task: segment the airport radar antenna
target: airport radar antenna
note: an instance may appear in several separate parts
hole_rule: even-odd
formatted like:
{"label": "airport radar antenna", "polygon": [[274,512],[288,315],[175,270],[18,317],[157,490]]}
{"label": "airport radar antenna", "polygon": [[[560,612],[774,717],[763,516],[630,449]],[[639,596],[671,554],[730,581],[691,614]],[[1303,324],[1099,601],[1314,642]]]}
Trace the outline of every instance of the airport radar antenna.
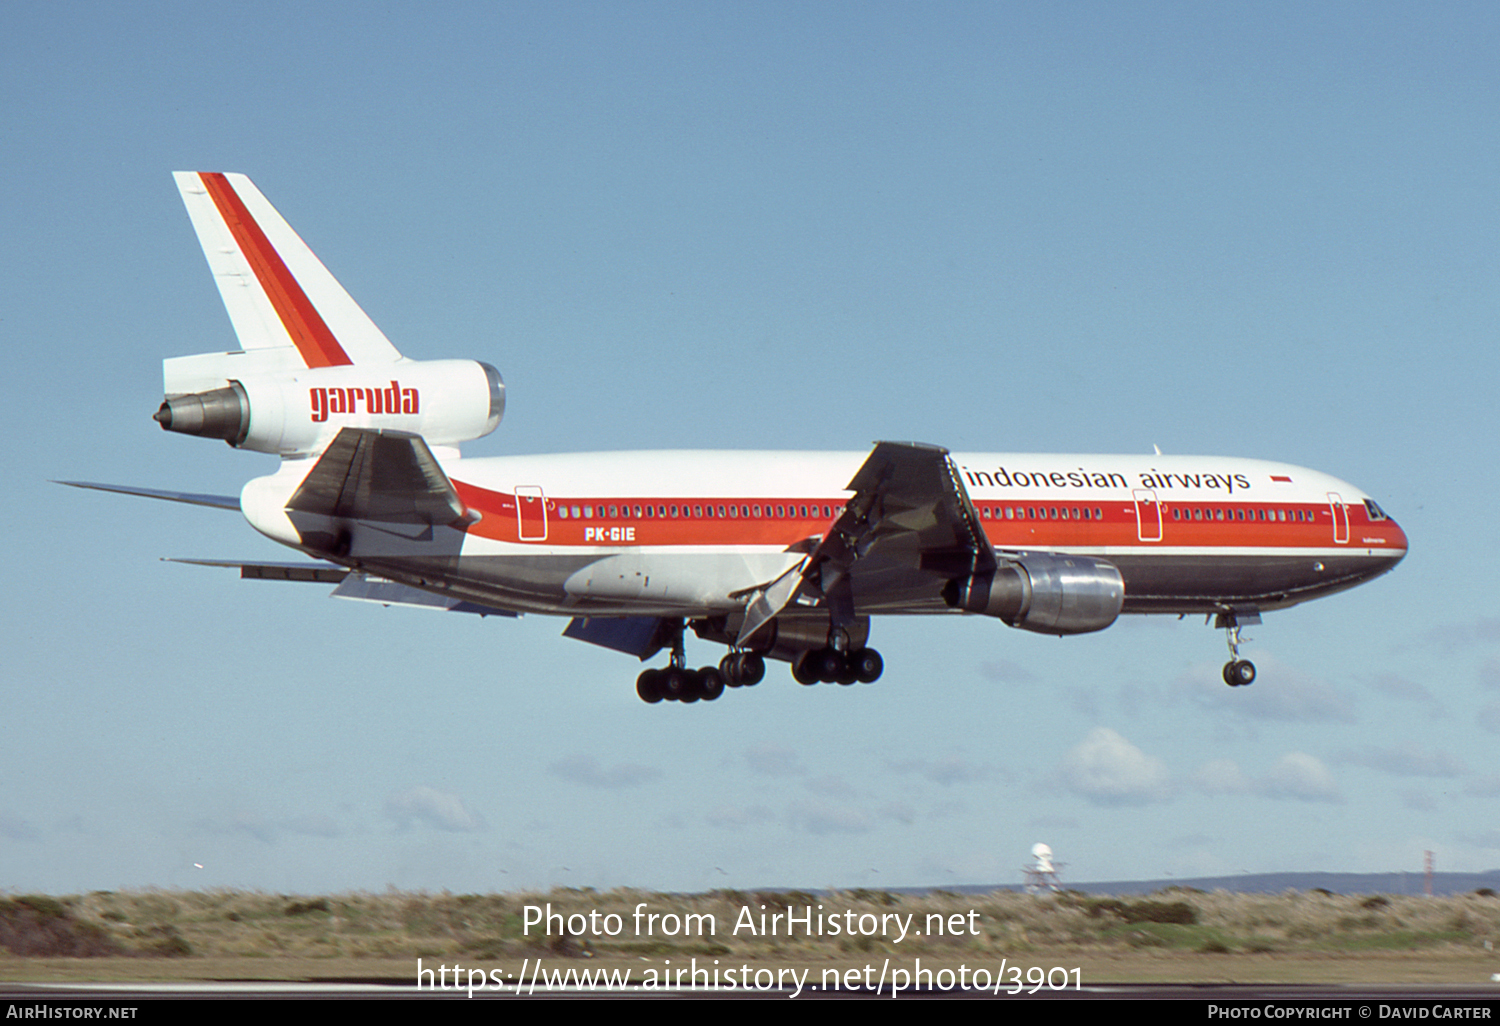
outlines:
{"label": "airport radar antenna", "polygon": [[1036,843],[1030,851],[1034,862],[1022,868],[1025,875],[1025,892],[1031,894],[1057,893],[1062,890],[1056,868],[1063,864],[1054,861],[1052,848],[1044,843]]}

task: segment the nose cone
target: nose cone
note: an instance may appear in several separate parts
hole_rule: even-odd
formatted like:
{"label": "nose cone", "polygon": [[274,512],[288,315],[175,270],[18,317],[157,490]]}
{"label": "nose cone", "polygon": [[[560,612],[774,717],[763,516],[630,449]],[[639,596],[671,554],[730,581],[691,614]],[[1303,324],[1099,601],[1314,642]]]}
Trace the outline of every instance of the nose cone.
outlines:
{"label": "nose cone", "polygon": [[1393,521],[1388,521],[1387,538],[1387,544],[1389,548],[1396,550],[1389,566],[1393,567],[1405,557],[1408,549],[1408,541],[1407,536],[1403,529]]}

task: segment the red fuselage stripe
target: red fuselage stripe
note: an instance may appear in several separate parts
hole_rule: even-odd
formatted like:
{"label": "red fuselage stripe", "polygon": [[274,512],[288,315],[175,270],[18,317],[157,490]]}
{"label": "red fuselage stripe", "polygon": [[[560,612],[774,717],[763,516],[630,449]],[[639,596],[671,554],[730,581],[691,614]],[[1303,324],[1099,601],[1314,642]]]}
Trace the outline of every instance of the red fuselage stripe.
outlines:
{"label": "red fuselage stripe", "polygon": [[[992,514],[980,522],[992,545],[1006,549],[1091,547],[1296,548],[1406,548],[1405,535],[1390,521],[1371,521],[1361,505],[1346,505],[1347,527],[1337,529],[1329,506],[1310,503],[1162,503],[1160,532],[1150,520],[1144,541],[1135,503],[1114,499],[1091,503],[1084,518],[1082,505],[981,502],[975,508]],[[846,498],[805,499],[725,498],[651,498],[652,509],[677,510],[677,516],[637,516],[635,510],[649,505],[643,496],[624,500],[546,497],[545,522],[534,504],[519,511],[514,495],[453,481],[465,505],[484,514],[482,520],[468,529],[471,534],[504,542],[534,542],[548,546],[608,547],[637,545],[788,546],[825,532],[842,511]],[[1218,512],[1231,518],[1238,509],[1247,517],[1280,511],[1286,519],[1217,519]],[[1003,519],[1006,506],[1027,513],[1022,519]],[[724,516],[730,507],[751,509],[752,516]],[[611,505],[617,508],[617,516],[606,515]],[[574,506],[588,515],[574,517]],[[779,506],[785,516],[772,515]],[[1174,506],[1183,519],[1173,518]],[[1336,541],[1336,529],[1346,541]]]}
{"label": "red fuselage stripe", "polygon": [[201,173],[200,177],[241,251],[245,256],[286,330],[308,367],[321,367],[353,364],[350,359],[224,175],[219,173]]}

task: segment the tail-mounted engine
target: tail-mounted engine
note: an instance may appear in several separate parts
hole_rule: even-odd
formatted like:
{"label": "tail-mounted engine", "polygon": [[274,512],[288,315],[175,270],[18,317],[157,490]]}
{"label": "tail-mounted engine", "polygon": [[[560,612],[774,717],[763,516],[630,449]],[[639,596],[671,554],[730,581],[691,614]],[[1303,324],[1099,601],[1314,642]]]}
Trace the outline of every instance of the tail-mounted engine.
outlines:
{"label": "tail-mounted engine", "polygon": [[1117,619],[1124,601],[1124,582],[1118,569],[1106,561],[1089,557],[1046,554],[1025,554],[1002,563],[992,572],[951,580],[942,593],[949,607],[996,617],[1014,627],[1041,633],[1061,635],[1084,633],[1105,629]]}
{"label": "tail-mounted engine", "polygon": [[451,445],[483,437],[494,430],[503,416],[505,396],[501,375],[489,364],[475,361],[443,360],[259,370],[251,353],[206,355],[165,361],[166,398],[153,418],[166,430],[224,440],[232,446],[284,456],[305,455],[323,450],[344,427],[396,430],[421,435],[430,445]]}

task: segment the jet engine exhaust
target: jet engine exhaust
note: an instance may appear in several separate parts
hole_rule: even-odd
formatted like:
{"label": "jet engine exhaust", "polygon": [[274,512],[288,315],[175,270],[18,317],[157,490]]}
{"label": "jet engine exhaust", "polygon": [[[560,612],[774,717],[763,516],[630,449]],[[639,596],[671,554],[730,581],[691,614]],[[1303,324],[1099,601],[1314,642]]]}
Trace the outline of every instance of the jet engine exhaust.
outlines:
{"label": "jet engine exhaust", "polygon": [[202,393],[181,395],[167,398],[152,417],[165,430],[205,437],[222,439],[234,446],[245,440],[249,432],[250,412],[248,397],[239,382],[231,382],[231,386]]}

